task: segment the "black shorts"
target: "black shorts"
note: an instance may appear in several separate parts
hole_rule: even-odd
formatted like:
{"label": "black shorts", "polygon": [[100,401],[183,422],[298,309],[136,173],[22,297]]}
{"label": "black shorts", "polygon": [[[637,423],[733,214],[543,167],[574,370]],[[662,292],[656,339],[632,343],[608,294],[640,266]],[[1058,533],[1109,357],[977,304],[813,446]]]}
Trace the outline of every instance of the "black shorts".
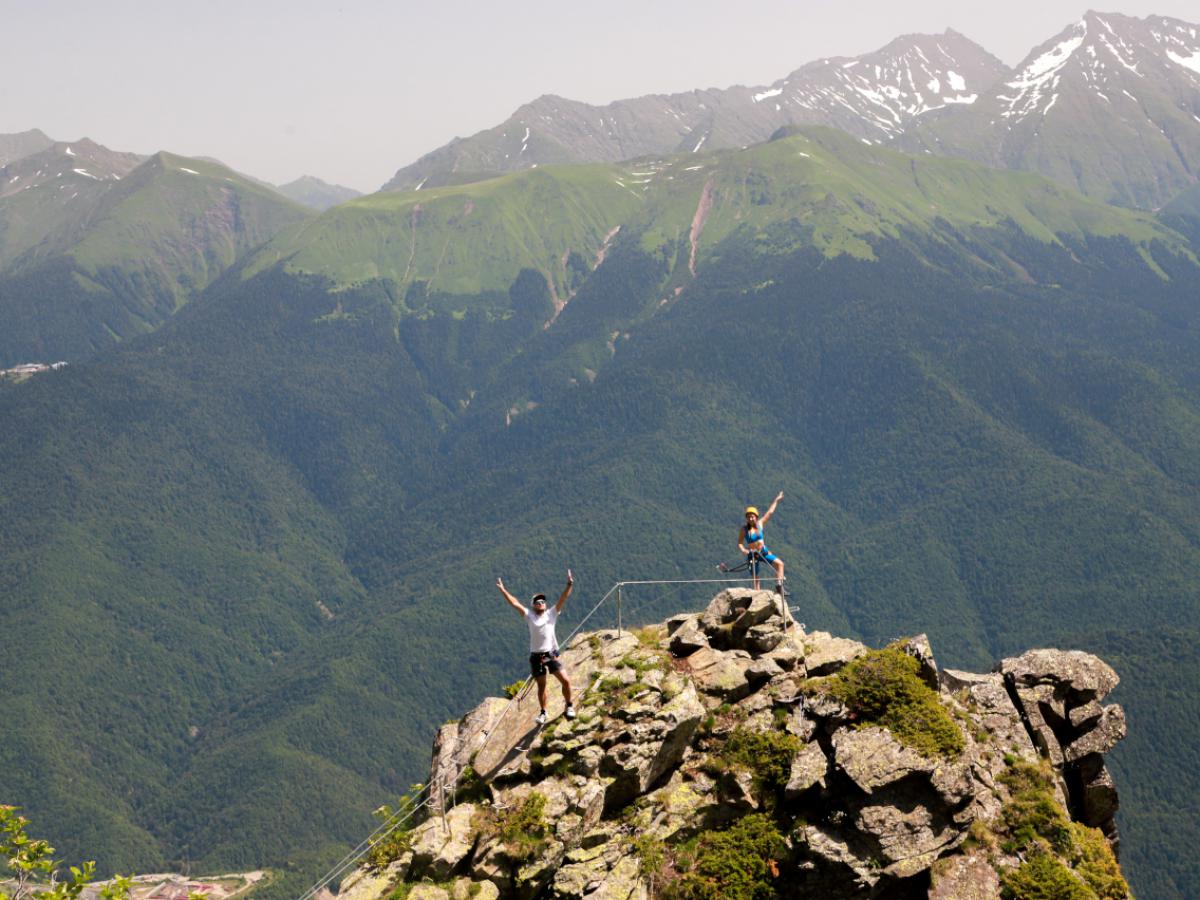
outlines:
{"label": "black shorts", "polygon": [[556,673],[562,670],[562,666],[559,660],[559,652],[557,651],[531,653],[529,658],[531,675],[535,677],[544,676],[548,673]]}

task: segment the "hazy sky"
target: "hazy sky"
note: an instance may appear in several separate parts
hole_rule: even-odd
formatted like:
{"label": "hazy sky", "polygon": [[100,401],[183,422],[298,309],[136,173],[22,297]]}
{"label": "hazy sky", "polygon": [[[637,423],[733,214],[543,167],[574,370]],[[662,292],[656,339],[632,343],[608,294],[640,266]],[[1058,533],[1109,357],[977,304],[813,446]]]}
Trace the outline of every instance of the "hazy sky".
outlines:
{"label": "hazy sky", "polygon": [[[184,3],[177,0],[0,0],[0,134],[38,127],[57,140],[88,136],[114,149],[146,153],[162,150],[217,157],[241,171],[281,184],[305,173],[366,191],[376,190],[400,167],[449,140],[499,123],[522,103],[547,92],[596,103],[647,93],[772,82],[816,57],[867,53],[902,33],[959,30],[1010,64],[1081,16],[1088,6],[1063,0],[913,0],[907,4],[877,0],[739,0],[637,0],[496,2],[492,0],[325,0],[210,0]],[[1153,13],[1200,21],[1196,0],[1125,0],[1104,10],[1141,16]]]}

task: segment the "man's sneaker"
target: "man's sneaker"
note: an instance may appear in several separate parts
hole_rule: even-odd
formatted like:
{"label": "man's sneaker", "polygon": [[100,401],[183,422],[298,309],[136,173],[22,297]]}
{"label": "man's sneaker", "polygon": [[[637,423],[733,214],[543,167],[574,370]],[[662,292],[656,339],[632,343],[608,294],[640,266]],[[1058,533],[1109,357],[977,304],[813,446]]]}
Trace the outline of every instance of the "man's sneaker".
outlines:
{"label": "man's sneaker", "polygon": [[567,705],[565,709],[565,717],[569,720],[576,719],[576,712],[573,705]]}
{"label": "man's sneaker", "polygon": [[546,724],[547,720],[547,713],[545,709],[542,709],[539,713],[535,720],[536,724],[540,726]]}

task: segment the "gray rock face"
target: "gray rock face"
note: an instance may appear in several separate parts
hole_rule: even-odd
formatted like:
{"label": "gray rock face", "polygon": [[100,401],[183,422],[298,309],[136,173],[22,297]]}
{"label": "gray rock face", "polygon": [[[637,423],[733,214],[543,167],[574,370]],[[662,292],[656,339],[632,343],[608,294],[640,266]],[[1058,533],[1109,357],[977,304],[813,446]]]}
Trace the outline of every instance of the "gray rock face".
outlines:
{"label": "gray rock face", "polygon": [[1102,715],[1091,723],[1091,728],[1067,745],[1064,751],[1065,762],[1075,763],[1090,755],[1108,753],[1128,732],[1123,709],[1115,704],[1104,708]]}
{"label": "gray rock face", "polygon": [[805,667],[810,677],[832,674],[849,662],[867,652],[867,648],[858,642],[847,639],[835,637],[825,632],[816,632],[808,635],[806,640]]}
{"label": "gray rock face", "polygon": [[[938,900],[995,900],[1001,895],[998,869],[1019,863],[984,841],[963,852],[974,825],[1003,830],[1010,761],[1048,759],[1057,769],[1061,804],[1085,824],[1101,828],[1115,845],[1116,790],[1102,755],[1126,734],[1123,710],[1101,702],[1117,681],[1111,669],[1089,654],[1043,650],[1002,662],[996,672],[981,674],[939,669],[927,639],[921,635],[895,644],[920,662],[920,674],[958,724],[965,748],[954,758],[924,757],[879,725],[865,725],[813,680],[837,671],[869,650],[860,643],[823,633],[807,634],[782,619],[772,593],[740,589],[719,593],[704,612],[675,617],[659,630],[659,643],[613,631],[581,636],[564,653],[576,683],[578,719],[557,718],[546,728],[531,727],[532,711],[521,703],[490,700],[437,734],[432,773],[448,779],[473,753],[489,782],[490,798],[477,805],[461,803],[415,828],[409,853],[383,872],[362,872],[346,881],[340,900],[384,900],[402,880],[414,884],[410,897],[588,900],[651,900],[679,870],[653,866],[654,852],[769,810],[788,848],[772,865],[789,895],[830,898],[911,897],[921,884]],[[542,822],[526,824],[533,851],[503,823],[516,810],[526,810],[536,794],[543,809]]]}
{"label": "gray rock face", "polygon": [[747,676],[747,670],[751,663],[750,655],[743,651],[722,652],[708,648],[696,651],[687,658],[695,684],[701,692],[726,701],[736,701],[751,694],[751,686]]}
{"label": "gray rock face", "polygon": [[477,807],[468,803],[449,809],[444,818],[438,816],[428,819],[413,832],[411,873],[419,877],[427,875],[436,880],[445,880],[462,864],[474,847],[476,836],[473,821]]}
{"label": "gray rock face", "polygon": [[1001,896],[999,875],[982,853],[973,853],[952,857],[946,861],[946,865],[933,867],[929,900],[998,900]]}
{"label": "gray rock face", "polygon": [[900,645],[904,652],[918,660],[920,666],[919,673],[921,678],[930,688],[937,690],[939,686],[939,671],[928,638],[924,633],[903,641]]}
{"label": "gray rock face", "polygon": [[915,751],[903,746],[885,729],[878,727],[861,729],[844,728],[834,734],[832,740],[837,766],[863,791],[868,794],[883,786],[889,785],[914,774],[929,775],[935,764]]}
{"label": "gray rock face", "polygon": [[1119,682],[1119,678],[1113,669],[1094,655],[1079,651],[1067,651],[1052,649],[1030,650],[1019,657],[1002,660],[999,669],[1009,681],[1016,685],[1029,686],[1047,684],[1063,688],[1072,698],[1071,706],[1076,706],[1095,700],[1102,700]]}
{"label": "gray rock face", "polygon": [[792,761],[789,779],[784,789],[785,797],[795,800],[814,786],[825,787],[829,761],[820,747],[815,743],[808,743],[800,750]]}
{"label": "gray rock face", "polygon": [[613,779],[608,786],[605,803],[612,808],[619,808],[646,790],[680,762],[705,712],[693,685],[689,683],[680,694],[652,713],[653,718],[642,730],[628,729],[620,733],[621,741],[608,748],[600,762],[599,771],[601,775]]}
{"label": "gray rock face", "polygon": [[1073,810],[1081,810],[1086,822],[1103,830],[1115,848],[1118,841],[1116,826],[1111,814],[1105,817],[1104,810],[1116,811],[1115,791],[1109,792],[1110,779],[1105,769],[1102,775],[1093,760],[1112,749],[1127,733],[1124,711],[1118,704],[1104,706],[1100,703],[1120,682],[1113,669],[1097,657],[1084,652],[1042,649],[1004,660],[997,667],[1016,702],[1033,742],[1041,754],[1049,759],[1057,771],[1066,805]]}
{"label": "gray rock face", "polygon": [[[509,700],[489,696],[458,722],[447,723],[440,728],[435,738],[429,783],[450,786],[455,785],[461,773],[477,750],[482,746],[486,738],[509,705]],[[435,809],[440,809],[440,792],[434,791],[430,796]]]}

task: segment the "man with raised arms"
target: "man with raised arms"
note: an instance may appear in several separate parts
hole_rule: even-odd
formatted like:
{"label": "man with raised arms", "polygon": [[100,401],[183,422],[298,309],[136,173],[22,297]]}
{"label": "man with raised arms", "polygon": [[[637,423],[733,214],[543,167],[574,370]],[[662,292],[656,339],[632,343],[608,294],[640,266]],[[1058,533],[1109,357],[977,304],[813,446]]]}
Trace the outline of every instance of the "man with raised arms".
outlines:
{"label": "man with raised arms", "polygon": [[557,619],[573,588],[574,582],[572,574],[568,568],[566,586],[552,609],[547,609],[545,593],[536,593],[531,599],[531,609],[527,609],[506,588],[501,578],[497,578],[496,585],[505,598],[506,602],[524,618],[529,628],[530,640],[530,668],[537,685],[540,711],[536,721],[540,726],[547,721],[546,694],[547,673],[553,674],[560,681],[566,706],[565,717],[573,720],[576,715],[572,702],[571,684],[559,660],[559,649],[555,631]]}

